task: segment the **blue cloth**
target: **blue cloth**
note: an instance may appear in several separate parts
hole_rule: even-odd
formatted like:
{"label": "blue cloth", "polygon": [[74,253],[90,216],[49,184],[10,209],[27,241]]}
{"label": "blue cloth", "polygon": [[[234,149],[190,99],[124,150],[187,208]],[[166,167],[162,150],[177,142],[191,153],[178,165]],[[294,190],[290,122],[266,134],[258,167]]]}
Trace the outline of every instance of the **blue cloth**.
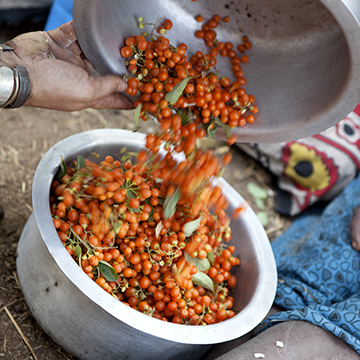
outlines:
{"label": "blue cloth", "polygon": [[72,20],[72,12],[73,0],[54,0],[54,1],[51,7],[44,30],[46,31],[55,29],[59,27],[61,25]]}
{"label": "blue cloth", "polygon": [[349,232],[349,227],[353,211],[360,203],[360,174],[324,210],[314,209],[305,213],[295,220],[289,229],[272,243],[278,271],[278,287],[274,303],[286,310],[275,314],[268,318],[266,322],[267,326],[273,325],[280,321],[293,320],[304,320],[319,326],[347,342],[352,348],[360,354],[360,254],[351,247]]}

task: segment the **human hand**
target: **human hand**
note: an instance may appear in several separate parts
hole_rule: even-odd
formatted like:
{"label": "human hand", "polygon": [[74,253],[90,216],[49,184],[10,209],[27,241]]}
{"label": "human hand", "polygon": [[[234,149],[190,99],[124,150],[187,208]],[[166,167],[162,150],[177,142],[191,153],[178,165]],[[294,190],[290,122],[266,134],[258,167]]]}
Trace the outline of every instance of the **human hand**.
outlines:
{"label": "human hand", "polygon": [[359,206],[354,210],[350,226],[350,232],[351,244],[354,249],[358,251],[360,251],[360,206]]}
{"label": "human hand", "polygon": [[120,93],[125,91],[127,86],[125,81],[119,75],[93,76],[94,70],[82,52],[77,40],[74,29],[73,22],[71,21],[54,30],[46,32],[32,32],[23,34],[6,43],[14,48],[14,51],[2,52],[0,62],[12,68],[19,64],[26,67],[30,78],[31,88],[30,96],[24,105],[35,107],[66,111],[75,111],[87,108],[106,109],[132,109],[134,104]]}

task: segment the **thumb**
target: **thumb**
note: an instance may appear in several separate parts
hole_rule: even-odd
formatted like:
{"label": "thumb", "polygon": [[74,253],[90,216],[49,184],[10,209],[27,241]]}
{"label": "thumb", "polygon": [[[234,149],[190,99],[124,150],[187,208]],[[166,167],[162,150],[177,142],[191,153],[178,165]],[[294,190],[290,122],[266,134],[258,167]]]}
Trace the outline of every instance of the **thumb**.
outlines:
{"label": "thumb", "polygon": [[118,93],[125,92],[127,85],[126,81],[120,76],[116,75],[106,75],[104,76],[99,76],[91,77],[92,84],[94,91],[94,96],[93,100],[98,100],[114,93]]}
{"label": "thumb", "polygon": [[97,109],[115,109],[130,110],[134,109],[134,104],[127,98],[123,95],[119,93],[114,93],[112,94],[95,101],[94,102],[90,104],[90,107]]}

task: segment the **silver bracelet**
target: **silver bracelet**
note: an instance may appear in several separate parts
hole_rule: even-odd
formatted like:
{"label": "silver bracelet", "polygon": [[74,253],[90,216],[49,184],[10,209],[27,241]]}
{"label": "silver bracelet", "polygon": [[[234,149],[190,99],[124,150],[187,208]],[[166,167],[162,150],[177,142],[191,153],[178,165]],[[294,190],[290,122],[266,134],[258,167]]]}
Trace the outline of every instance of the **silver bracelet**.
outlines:
{"label": "silver bracelet", "polygon": [[15,71],[19,80],[19,88],[17,96],[14,102],[10,103],[7,107],[8,108],[18,108],[24,105],[29,97],[31,88],[30,78],[29,77],[26,67],[22,66],[15,66]]}
{"label": "silver bracelet", "polygon": [[4,108],[9,109],[14,108],[18,108],[24,105],[28,98],[30,94],[31,86],[29,76],[27,70],[24,66],[15,66],[14,71],[4,66],[0,68],[0,108]]}
{"label": "silver bracelet", "polygon": [[16,89],[16,85],[15,80],[14,71],[8,67],[4,66],[0,66],[0,107],[5,107],[14,94]]}

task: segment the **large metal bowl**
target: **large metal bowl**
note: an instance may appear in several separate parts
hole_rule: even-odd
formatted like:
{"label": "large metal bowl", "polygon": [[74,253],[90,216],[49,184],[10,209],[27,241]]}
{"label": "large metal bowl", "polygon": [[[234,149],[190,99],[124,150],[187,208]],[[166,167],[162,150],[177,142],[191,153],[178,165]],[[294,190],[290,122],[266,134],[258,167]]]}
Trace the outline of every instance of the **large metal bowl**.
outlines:
{"label": "large metal bowl", "polygon": [[[125,1],[97,0],[74,0],[73,12],[75,29],[81,46],[85,54],[100,74],[114,73],[121,74],[126,73],[124,61],[119,52],[119,48],[124,46],[125,37],[142,33],[137,24],[140,16],[147,22],[155,22],[160,18],[171,18],[174,24],[173,28],[167,35],[174,46],[184,41],[188,46],[188,52],[191,56],[195,51],[206,48],[203,41],[195,38],[194,33],[202,25],[195,21],[195,15],[201,14],[206,21],[217,13],[221,16],[230,16],[230,21],[226,23],[222,22],[216,29],[219,41],[230,41],[237,45],[244,34],[248,35],[253,45],[249,52],[250,62],[242,66],[247,80],[246,89],[255,96],[260,110],[256,117],[256,122],[235,130],[240,142],[259,142],[268,143],[293,140],[315,134],[337,123],[351,112],[360,100],[360,2],[356,0],[222,0],[218,1],[200,0],[147,0]],[[220,57],[218,65],[221,74],[231,76],[231,67],[228,60]]]}
{"label": "large metal bowl", "polygon": [[[61,154],[68,164],[79,155],[89,158],[94,151],[103,159],[108,154],[116,155],[124,145],[131,151],[138,151],[144,145],[144,135],[123,130],[103,129],[84,132],[68,137],[51,148],[40,161],[34,177],[33,188],[33,212],[22,233],[18,248],[17,271],[21,288],[26,302],[34,317],[49,336],[71,354],[85,360],[152,359],[199,359],[213,344],[227,341],[244,335],[260,323],[270,309],[275,295],[277,275],[273,254],[266,234],[254,212],[249,208],[244,216],[232,224],[233,236],[231,243],[235,245],[242,264],[237,270],[238,283],[234,296],[235,300],[234,307],[241,311],[235,317],[222,323],[206,326],[189,326],[163,322],[145,315],[128,307],[106,293],[82,271],[69,255],[61,242],[53,225],[49,207],[49,193],[51,183],[58,169]],[[231,201],[230,212],[244,199],[228,184],[223,181],[227,197]]]}

